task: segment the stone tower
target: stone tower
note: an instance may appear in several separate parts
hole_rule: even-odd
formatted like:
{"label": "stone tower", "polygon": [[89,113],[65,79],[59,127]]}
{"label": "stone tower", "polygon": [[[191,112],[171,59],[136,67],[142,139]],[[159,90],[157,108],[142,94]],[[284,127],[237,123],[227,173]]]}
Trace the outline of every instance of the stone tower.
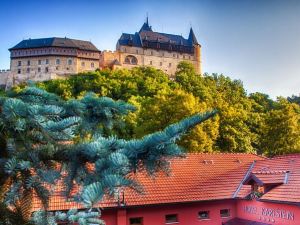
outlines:
{"label": "stone tower", "polygon": [[194,51],[194,53],[196,61],[195,66],[196,71],[200,74],[202,74],[201,67],[201,46],[198,42],[192,28],[191,26],[189,36],[188,38],[189,42],[193,45],[195,53]]}

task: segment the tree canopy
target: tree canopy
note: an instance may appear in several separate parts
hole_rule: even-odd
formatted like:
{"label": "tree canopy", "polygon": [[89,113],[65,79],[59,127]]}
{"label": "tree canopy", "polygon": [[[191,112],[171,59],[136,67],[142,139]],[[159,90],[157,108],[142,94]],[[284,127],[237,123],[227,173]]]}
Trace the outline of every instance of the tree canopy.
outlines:
{"label": "tree canopy", "polygon": [[[175,80],[170,80],[162,71],[149,67],[137,67],[131,70],[122,69],[113,71],[109,70],[99,71],[74,75],[64,80],[53,80],[40,83],[37,85],[46,90],[57,94],[65,99],[80,98],[87,92],[92,91],[101,96],[106,96],[118,100],[128,101],[138,109],[124,117],[122,125],[111,130],[112,133],[126,139],[132,137],[141,137],[141,135],[148,134],[156,130],[161,130],[164,126],[197,112],[202,112],[206,110],[216,109],[220,112],[215,118],[196,127],[178,143],[189,151],[206,152],[216,151],[221,152],[250,152],[267,155],[282,154],[300,151],[300,146],[295,138],[288,142],[280,140],[293,136],[295,131],[300,128],[298,122],[288,124],[283,121],[279,124],[275,121],[274,112],[285,114],[284,106],[295,107],[295,115],[299,115],[296,95],[283,101],[281,97],[275,100],[263,93],[254,93],[248,94],[240,80],[233,80],[223,74],[206,74],[202,75],[196,74],[193,65],[187,62],[181,62],[176,73]],[[269,129],[276,129],[281,126],[283,130],[289,131],[282,136],[278,136],[270,133]],[[292,114],[288,114],[286,119],[292,119]],[[279,143],[285,143],[279,151]],[[275,146],[266,144],[268,141],[272,142]]]}

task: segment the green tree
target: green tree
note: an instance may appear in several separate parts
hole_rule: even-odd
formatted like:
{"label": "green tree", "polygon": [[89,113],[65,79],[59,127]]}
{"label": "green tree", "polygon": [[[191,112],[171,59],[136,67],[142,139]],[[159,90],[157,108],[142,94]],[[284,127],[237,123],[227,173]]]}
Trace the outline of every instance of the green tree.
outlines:
{"label": "green tree", "polygon": [[[203,112],[210,110],[204,102],[200,103],[198,99],[191,94],[179,89],[169,91],[162,91],[160,92],[152,98],[142,99],[140,110],[138,112],[137,117],[137,121],[134,132],[137,137],[139,137],[148,134],[157,130],[161,130],[165,127],[188,116]],[[218,117],[214,119],[207,121],[202,124],[195,127],[179,142],[180,145],[185,147],[188,151],[205,152],[213,152],[213,145],[218,135]]]}
{"label": "green tree", "polygon": [[300,152],[300,106],[294,103],[289,103],[285,98],[279,98],[274,108],[266,114],[265,121],[262,132],[263,134],[261,137],[261,144],[263,152],[270,156],[279,155],[290,153]]}

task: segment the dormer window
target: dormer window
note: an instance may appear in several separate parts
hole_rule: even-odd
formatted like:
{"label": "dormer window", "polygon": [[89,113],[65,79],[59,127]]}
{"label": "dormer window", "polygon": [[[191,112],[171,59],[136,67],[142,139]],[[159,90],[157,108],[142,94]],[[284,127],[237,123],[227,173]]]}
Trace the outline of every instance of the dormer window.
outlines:
{"label": "dormer window", "polygon": [[261,196],[269,191],[275,187],[284,184],[288,182],[289,172],[290,171],[277,171],[261,170],[259,171],[255,171],[251,173],[243,183],[245,185],[251,185],[251,191],[250,198],[260,198]]}

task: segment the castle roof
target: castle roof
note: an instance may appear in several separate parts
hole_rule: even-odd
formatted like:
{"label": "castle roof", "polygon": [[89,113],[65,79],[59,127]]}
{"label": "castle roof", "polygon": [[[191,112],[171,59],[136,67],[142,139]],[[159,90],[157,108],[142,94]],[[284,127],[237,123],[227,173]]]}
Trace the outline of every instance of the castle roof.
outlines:
{"label": "castle roof", "polygon": [[94,44],[89,41],[78,40],[74,39],[66,38],[53,37],[49,38],[31,39],[29,39],[23,40],[13,47],[8,50],[27,49],[34,48],[55,47],[73,48],[77,49],[91,51],[95,51],[99,52],[100,50],[97,49]]}
{"label": "castle roof", "polygon": [[186,39],[180,35],[156,32],[153,31],[151,26],[149,26],[148,19],[143,25],[139,31],[134,34],[123,33],[118,41],[118,44],[124,46],[142,47],[145,48],[155,49],[159,50],[160,49],[170,51],[174,51],[188,53],[194,53],[194,45],[199,45],[195,35],[191,27],[190,32],[189,37],[190,38]]}

